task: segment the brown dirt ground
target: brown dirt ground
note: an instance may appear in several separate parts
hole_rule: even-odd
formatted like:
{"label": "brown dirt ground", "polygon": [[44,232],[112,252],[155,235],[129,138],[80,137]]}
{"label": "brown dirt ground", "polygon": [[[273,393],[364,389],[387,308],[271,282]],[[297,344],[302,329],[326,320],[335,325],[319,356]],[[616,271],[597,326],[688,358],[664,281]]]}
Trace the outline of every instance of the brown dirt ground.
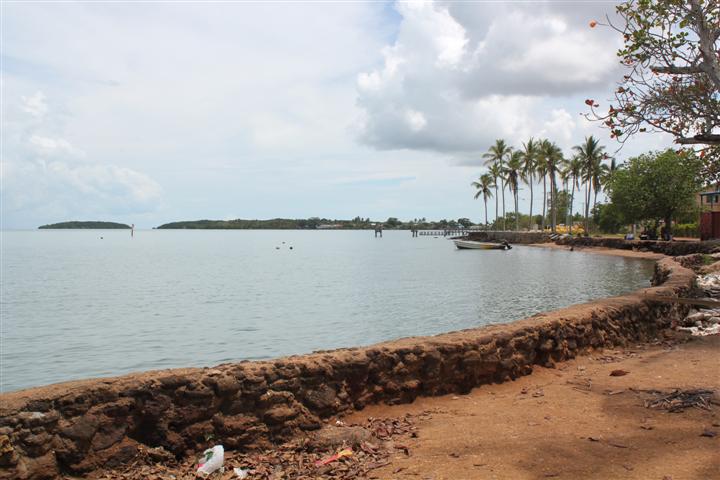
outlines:
{"label": "brown dirt ground", "polygon": [[[657,397],[641,390],[706,389],[720,392],[720,336],[690,338],[686,341],[657,342],[625,349],[597,352],[557,365],[555,369],[537,368],[533,374],[508,383],[478,387],[468,395],[421,398],[411,404],[394,406],[372,406],[347,418],[347,422],[362,422],[369,417],[400,417],[408,414],[417,415],[418,438],[408,439],[409,457],[400,451],[389,466],[373,471],[371,478],[390,479],[656,479],[660,480],[720,479],[720,407],[710,403],[710,410],[690,408],[678,413],[646,408],[643,401]],[[609,376],[616,368],[630,372],[623,376]],[[717,433],[715,437],[701,436],[702,432]]]}

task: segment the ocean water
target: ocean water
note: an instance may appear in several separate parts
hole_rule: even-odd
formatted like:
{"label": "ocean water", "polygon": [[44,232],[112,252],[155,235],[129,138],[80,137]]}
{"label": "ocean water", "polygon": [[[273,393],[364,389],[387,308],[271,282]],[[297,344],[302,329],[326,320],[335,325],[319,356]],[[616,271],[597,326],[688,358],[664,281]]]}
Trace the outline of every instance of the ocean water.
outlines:
{"label": "ocean water", "polygon": [[371,231],[137,231],[132,239],[128,231],[112,230],[2,231],[0,296],[0,391],[4,392],[62,381],[168,367],[205,366],[246,359],[262,359],[340,347],[365,345],[406,336],[428,335],[488,324],[507,322],[541,312],[596,298],[625,293],[649,284],[653,265],[650,261],[520,246],[508,251],[459,251],[448,239],[427,237],[412,238],[410,232],[388,232],[376,239]]}

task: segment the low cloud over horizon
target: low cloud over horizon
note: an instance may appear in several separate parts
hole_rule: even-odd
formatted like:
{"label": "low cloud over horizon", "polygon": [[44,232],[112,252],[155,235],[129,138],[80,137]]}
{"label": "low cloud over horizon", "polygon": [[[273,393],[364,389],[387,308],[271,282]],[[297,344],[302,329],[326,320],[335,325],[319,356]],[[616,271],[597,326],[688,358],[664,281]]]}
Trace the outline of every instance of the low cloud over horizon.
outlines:
{"label": "low cloud over horizon", "polygon": [[[464,3],[438,2],[303,4],[181,4],[15,3],[4,6],[2,66],[3,96],[2,206],[3,228],[33,228],[42,224],[77,219],[120,221],[150,228],[170,221],[204,218],[349,217],[450,218],[468,217],[479,222],[482,208],[469,184],[482,172],[482,155],[497,137],[516,145],[532,136],[554,139],[567,152],[587,135],[597,135],[612,153],[617,147],[603,130],[582,118],[585,98],[607,99],[620,73],[615,53],[621,39],[611,29],[589,28],[588,22],[612,13],[614,6],[606,2],[548,3]],[[655,135],[634,139],[618,154],[619,158],[672,145],[667,137]]]}

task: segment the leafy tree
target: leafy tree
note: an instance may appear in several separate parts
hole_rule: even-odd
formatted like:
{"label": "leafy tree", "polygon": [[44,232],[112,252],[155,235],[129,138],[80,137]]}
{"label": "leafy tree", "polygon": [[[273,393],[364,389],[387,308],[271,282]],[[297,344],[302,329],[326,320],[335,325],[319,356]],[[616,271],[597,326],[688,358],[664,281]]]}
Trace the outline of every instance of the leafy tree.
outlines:
{"label": "leafy tree", "polygon": [[398,218],[394,217],[390,217],[385,221],[387,222],[384,222],[386,227],[391,228],[395,228],[399,227],[402,223]]}
{"label": "leafy tree", "polygon": [[548,218],[547,220],[549,224],[552,220],[553,213],[556,209],[556,214],[559,218],[567,220],[570,203],[571,194],[566,191],[558,191],[555,196],[551,196],[548,200]]}
{"label": "leafy tree", "polygon": [[593,209],[593,219],[595,223],[599,227],[601,231],[608,233],[618,233],[625,224],[625,220],[617,205],[613,203],[597,204]]}
{"label": "leafy tree", "polygon": [[457,220],[457,224],[461,225],[464,228],[468,228],[472,226],[474,224],[467,218],[460,218]]}
{"label": "leafy tree", "polygon": [[589,118],[602,121],[610,130],[611,136],[622,142],[638,132],[659,131],[670,133],[677,143],[685,145],[701,145],[705,162],[705,174],[720,180],[720,61],[718,41],[720,37],[720,3],[716,0],[628,0],[615,8],[622,21],[619,27],[608,21],[608,25],[623,35],[624,45],[617,53],[626,72],[615,91],[614,98],[606,113],[601,113],[599,104],[591,99],[585,100],[592,110]]}
{"label": "leafy tree", "polygon": [[701,179],[702,162],[690,152],[677,152],[671,149],[666,151],[646,154],[633,158],[616,170],[607,186],[611,202],[617,209],[627,223],[638,223],[642,220],[652,220],[663,219],[670,234],[673,219],[694,207],[696,195],[702,184]]}

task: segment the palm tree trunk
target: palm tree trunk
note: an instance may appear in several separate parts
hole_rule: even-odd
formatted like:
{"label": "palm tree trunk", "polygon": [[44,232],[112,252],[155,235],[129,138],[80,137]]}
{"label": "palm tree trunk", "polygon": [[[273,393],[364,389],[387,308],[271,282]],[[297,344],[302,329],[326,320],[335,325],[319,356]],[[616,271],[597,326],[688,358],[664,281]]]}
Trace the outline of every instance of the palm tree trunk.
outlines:
{"label": "palm tree trunk", "polygon": [[506,221],[505,214],[506,216],[505,205],[505,185],[504,178],[501,183],[502,185],[502,203],[503,223],[502,221],[503,227],[503,231],[506,230]]}
{"label": "palm tree trunk", "polygon": [[568,225],[569,231],[568,233],[572,234],[573,213],[574,199],[575,181],[575,177],[572,177],[571,194],[571,201],[569,206],[569,210]]}
{"label": "palm tree trunk", "polygon": [[498,217],[498,213],[499,197],[498,192],[497,181],[495,181],[495,186],[496,194],[495,192],[496,204],[496,210],[495,223],[497,223]]}
{"label": "palm tree trunk", "polygon": [[585,215],[585,233],[589,235],[589,208],[590,204],[591,186],[590,181],[586,182]]}
{"label": "palm tree trunk", "polygon": [[595,209],[597,203],[597,199],[598,191],[597,188],[594,193],[593,210]]}
{"label": "palm tree trunk", "polygon": [[486,227],[488,223],[487,218],[488,217],[487,212],[487,198],[484,198],[485,210],[485,225]]}
{"label": "palm tree trunk", "polygon": [[519,229],[519,224],[518,203],[518,192],[516,188],[514,197],[515,203],[515,230],[518,231]]}
{"label": "palm tree trunk", "polygon": [[553,210],[552,213],[552,227],[551,231],[556,234],[557,218],[557,185],[555,182],[555,176],[554,172],[550,178],[550,204]]}
{"label": "palm tree trunk", "polygon": [[541,226],[541,230],[544,231],[545,227],[546,208],[547,200],[546,175],[543,175],[543,205]]}
{"label": "palm tree trunk", "polygon": [[533,207],[533,193],[532,180],[531,178],[529,183],[530,189],[530,208],[529,215],[530,217],[529,222],[528,229],[529,231],[532,227],[533,221],[532,215]]}

